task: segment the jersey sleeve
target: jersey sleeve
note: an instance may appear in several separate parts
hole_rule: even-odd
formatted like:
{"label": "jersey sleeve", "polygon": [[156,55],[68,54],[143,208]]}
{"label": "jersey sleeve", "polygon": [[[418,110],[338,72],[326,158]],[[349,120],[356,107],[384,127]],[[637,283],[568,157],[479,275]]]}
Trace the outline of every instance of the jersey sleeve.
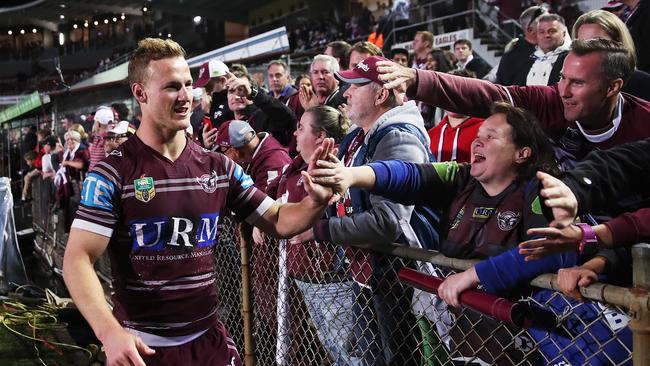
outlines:
{"label": "jersey sleeve", "polygon": [[229,179],[229,190],[226,203],[227,207],[237,215],[239,219],[242,219],[251,224],[252,224],[259,218],[276,202],[263,192],[255,187],[252,178],[244,172],[243,168],[230,159],[226,159],[226,163]]}
{"label": "jersey sleeve", "polygon": [[80,202],[72,227],[105,236],[110,238],[118,219],[118,208],[122,189],[117,169],[105,160],[96,165],[88,175],[84,181]]}

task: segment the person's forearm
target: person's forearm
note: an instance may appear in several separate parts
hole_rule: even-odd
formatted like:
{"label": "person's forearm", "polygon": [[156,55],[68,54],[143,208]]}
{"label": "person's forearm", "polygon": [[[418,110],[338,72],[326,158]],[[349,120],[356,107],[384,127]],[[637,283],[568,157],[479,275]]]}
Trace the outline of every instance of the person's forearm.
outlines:
{"label": "person's forearm", "polygon": [[90,258],[86,253],[70,251],[65,253],[63,265],[64,280],[71,296],[80,312],[88,322],[99,340],[101,341],[113,330],[121,328],[121,326],[117,320],[112,314],[104,297],[104,293]]}
{"label": "person's forearm", "polygon": [[486,118],[490,113],[489,108],[493,102],[507,100],[506,91],[502,87],[483,80],[474,79],[461,77],[444,73],[422,70],[417,70],[418,80],[417,84],[412,85],[407,91],[407,96],[412,99],[443,108],[448,111],[463,113],[476,117]]}
{"label": "person's forearm", "polygon": [[597,256],[589,260],[580,266],[582,268],[591,270],[597,274],[601,274],[605,271],[607,264],[607,260],[603,257]]}
{"label": "person's forearm", "polygon": [[268,234],[278,238],[289,238],[301,233],[310,228],[323,216],[327,205],[315,202],[308,196],[299,202],[295,203],[288,203],[278,206],[277,223],[275,223],[273,230],[265,229]]}
{"label": "person's forearm", "polygon": [[612,233],[607,226],[603,224],[598,225],[591,227],[595,232],[597,236],[598,240],[598,244],[600,247],[611,248],[615,245],[614,244]]}
{"label": "person's forearm", "polygon": [[347,168],[352,179],[351,182],[352,184],[349,186],[364,189],[370,189],[374,188],[376,180],[376,176],[374,170],[369,166],[360,166],[356,167],[351,167]]}

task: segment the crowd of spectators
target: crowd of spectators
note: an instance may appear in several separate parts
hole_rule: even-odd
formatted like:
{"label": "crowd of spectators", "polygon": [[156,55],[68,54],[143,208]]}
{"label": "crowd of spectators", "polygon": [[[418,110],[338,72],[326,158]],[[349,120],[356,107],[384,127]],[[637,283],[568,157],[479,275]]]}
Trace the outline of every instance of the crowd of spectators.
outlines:
{"label": "crowd of spectators", "polygon": [[[562,289],[570,303],[578,285],[585,285],[597,278],[629,286],[631,264],[626,249],[611,250],[615,246],[628,246],[648,238],[648,196],[627,197],[603,210],[572,212],[561,226],[542,206],[549,204],[535,173],[541,171],[560,177],[593,152],[649,138],[650,103],[646,100],[650,79],[643,69],[643,50],[636,53],[634,39],[623,20],[606,10],[594,10],[577,18],[572,30],[551,7],[535,5],[518,14],[525,34],[511,44],[499,65],[490,65],[473,51],[471,40],[457,39],[451,51],[433,48],[433,33],[421,29],[413,37],[413,54],[398,48],[387,55],[372,41],[347,41],[372,30],[373,20],[367,14],[346,23],[345,33],[326,21],[290,31],[293,52],[316,48],[324,52],[313,57],[307,74],[292,79],[287,63],[278,59],[267,64],[267,80],[257,83],[241,64],[228,66],[215,59],[204,64],[191,94],[193,112],[187,138],[239,164],[258,189],[283,202],[297,202],[305,198],[304,178],[332,188],[339,196],[316,226],[282,243],[279,258],[261,230],[253,230],[255,258],[265,265],[252,268],[265,275],[252,287],[257,296],[271,296],[267,303],[298,302],[305,306],[318,331],[318,338],[335,364],[405,364],[420,341],[409,329],[426,317],[449,344],[463,342],[454,336],[453,325],[446,329],[410,301],[429,302],[436,310],[459,306],[460,292],[482,286],[485,291],[506,296],[524,292],[523,285],[542,273],[559,272]],[[54,182],[61,207],[74,213],[85,173],[115,149],[133,133],[126,121],[129,112],[117,106],[99,108],[94,115],[90,139],[80,124],[66,126],[63,143],[46,131],[30,130],[25,140],[25,159],[32,170],[26,174],[22,199],[29,200],[29,184],[37,174]],[[435,297],[394,285],[400,268],[417,266],[413,261],[394,262],[389,257],[349,246],[358,243],[392,243],[439,251],[450,257],[481,260],[473,268],[447,277]],[[536,262],[525,261],[525,255],[536,258],[532,234],[548,227],[574,251],[550,254]],[[268,307],[260,314],[260,326],[270,332],[292,332],[278,324],[277,311]],[[287,299],[276,290],[279,275],[301,291],[301,297]],[[278,267],[266,267],[281,258],[290,271],[281,275]],[[339,155],[320,156],[318,152],[335,144]],[[576,317],[594,318],[599,311],[595,306]],[[577,364],[590,357],[586,349],[571,360]],[[610,348],[608,358],[617,362],[625,356]],[[631,16],[644,9],[640,2],[631,6]],[[538,342],[549,342],[547,336],[531,332]],[[336,305],[337,316],[322,316]],[[488,354],[479,355],[487,363],[496,362]],[[541,299],[548,295],[540,290],[531,296]],[[583,336],[578,329],[568,329],[578,337]],[[331,297],[333,287],[343,292]],[[488,321],[480,326],[498,328]],[[278,352],[288,352],[279,342]]]}

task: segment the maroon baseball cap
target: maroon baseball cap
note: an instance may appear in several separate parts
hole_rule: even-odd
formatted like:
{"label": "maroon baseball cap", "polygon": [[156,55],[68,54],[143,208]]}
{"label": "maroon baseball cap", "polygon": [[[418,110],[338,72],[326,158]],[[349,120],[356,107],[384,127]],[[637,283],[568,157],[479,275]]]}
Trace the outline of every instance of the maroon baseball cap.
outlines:
{"label": "maroon baseball cap", "polygon": [[359,62],[353,69],[345,71],[337,72],[335,74],[336,78],[349,84],[358,84],[362,83],[375,82],[382,85],[386,82],[379,79],[379,75],[376,64],[379,61],[391,61],[386,58],[379,56],[371,56]]}
{"label": "maroon baseball cap", "polygon": [[193,87],[203,87],[208,83],[211,78],[215,78],[217,77],[224,76],[228,73],[229,69],[222,61],[214,59],[207,62],[203,63],[199,72],[198,80],[194,83]]}
{"label": "maroon baseball cap", "polygon": [[613,11],[617,11],[623,9],[623,7],[626,5],[622,3],[617,1],[609,1],[605,6],[601,8],[602,10]]}

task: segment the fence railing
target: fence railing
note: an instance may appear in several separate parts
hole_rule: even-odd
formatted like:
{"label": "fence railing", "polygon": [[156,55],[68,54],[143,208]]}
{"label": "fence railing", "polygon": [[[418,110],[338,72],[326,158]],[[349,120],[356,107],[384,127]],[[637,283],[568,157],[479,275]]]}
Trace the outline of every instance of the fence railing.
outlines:
{"label": "fence railing", "polygon": [[[633,248],[634,288],[623,288],[601,282],[579,289],[587,301],[577,302],[556,291],[559,287],[553,274],[542,275],[508,293],[506,297],[526,310],[527,323],[498,321],[494,314],[469,307],[451,308],[434,294],[410,286],[399,280],[400,269],[408,268],[443,278],[473,266],[477,261],[446,257],[436,252],[394,245],[362,245],[347,247],[319,243],[299,244],[267,238],[261,243],[252,243],[249,227],[242,228],[233,218],[225,217],[220,224],[220,235],[215,254],[220,318],[230,332],[247,365],[446,365],[469,364],[494,365],[650,365],[650,245],[642,244]],[[33,204],[34,222],[43,252],[62,256],[65,245],[65,235],[56,233],[63,220],[52,220],[58,213],[48,203],[47,182],[39,180],[33,186],[34,194],[40,194]],[[105,259],[97,267],[100,277],[111,278],[108,263]],[[52,266],[60,266],[60,262],[54,259]]]}

